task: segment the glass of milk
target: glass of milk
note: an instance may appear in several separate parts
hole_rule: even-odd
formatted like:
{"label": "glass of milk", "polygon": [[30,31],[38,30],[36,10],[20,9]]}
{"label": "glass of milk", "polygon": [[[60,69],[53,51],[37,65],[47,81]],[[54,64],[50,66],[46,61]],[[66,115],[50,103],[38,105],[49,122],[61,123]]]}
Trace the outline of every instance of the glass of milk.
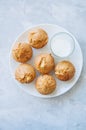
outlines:
{"label": "glass of milk", "polygon": [[75,46],[75,42],[73,38],[69,33],[64,32],[60,32],[56,34],[51,38],[50,45],[50,47],[53,54],[57,57],[61,58],[65,58],[69,56],[73,53]]}

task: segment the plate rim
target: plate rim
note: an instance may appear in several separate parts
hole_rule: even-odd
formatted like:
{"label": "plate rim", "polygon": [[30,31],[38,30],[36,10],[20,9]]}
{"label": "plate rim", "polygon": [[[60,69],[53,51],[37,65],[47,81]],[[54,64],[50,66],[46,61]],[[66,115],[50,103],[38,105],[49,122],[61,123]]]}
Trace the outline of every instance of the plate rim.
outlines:
{"label": "plate rim", "polygon": [[[75,85],[78,81],[80,77],[83,67],[83,57],[82,50],[78,41],[74,35],[66,29],[63,27],[57,24],[52,24],[44,23],[42,24],[37,24],[29,26],[29,27],[17,35],[17,36],[14,41],[13,43],[12,41],[12,44],[10,48],[9,57],[9,66],[12,77],[18,87],[19,87],[24,91],[30,95],[38,98],[43,98],[41,99],[45,98],[44,99],[54,98],[60,96],[61,96],[71,90]],[[76,81],[72,86],[71,84],[71,87],[67,90],[63,92],[58,94],[59,95],[50,95],[46,96],[42,95],[43,96],[37,95],[35,95],[30,93],[20,85],[18,84],[21,84],[17,82],[19,81],[16,81],[11,68],[10,56],[11,56],[13,46],[19,37],[24,34],[24,33],[32,28],[38,27],[39,26],[56,26],[57,28],[57,26],[63,29],[71,35],[73,36],[73,37],[77,42],[79,46],[81,53],[81,59],[82,59],[80,72]]]}

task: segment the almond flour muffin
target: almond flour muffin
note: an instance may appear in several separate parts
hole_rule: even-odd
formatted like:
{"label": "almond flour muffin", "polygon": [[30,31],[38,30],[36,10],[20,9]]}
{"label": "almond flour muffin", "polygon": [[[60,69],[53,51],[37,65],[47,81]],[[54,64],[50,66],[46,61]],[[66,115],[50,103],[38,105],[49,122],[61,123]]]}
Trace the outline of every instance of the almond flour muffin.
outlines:
{"label": "almond flour muffin", "polygon": [[18,43],[16,44],[15,44],[12,50],[12,55],[14,59],[18,62],[24,63],[28,61],[32,56],[32,52],[33,54],[31,46],[29,44],[25,43]]}
{"label": "almond flour muffin", "polygon": [[55,65],[54,60],[54,59],[51,54],[42,54],[38,55],[35,59],[35,63],[34,61],[35,67],[40,73],[45,74],[46,74],[53,70]]}
{"label": "almond flour muffin", "polygon": [[48,40],[48,35],[47,34],[43,29],[39,28],[34,28],[36,29],[31,30],[29,33],[28,37],[29,43],[32,47],[37,49],[41,48],[47,44]]}
{"label": "almond flour muffin", "polygon": [[73,64],[71,62],[67,61],[62,61],[58,63],[55,68],[55,74],[57,78],[63,81],[66,81],[72,79],[75,73],[75,68]]}
{"label": "almond flour muffin", "polygon": [[42,75],[38,77],[36,81],[36,88],[38,92],[44,95],[50,94],[51,93],[55,90],[56,86],[56,82],[54,78],[50,75]]}
{"label": "almond flour muffin", "polygon": [[20,64],[16,69],[15,74],[15,79],[22,83],[29,83],[33,81],[36,76],[36,73],[34,69],[30,64],[24,64],[26,63],[22,64],[24,63]]}

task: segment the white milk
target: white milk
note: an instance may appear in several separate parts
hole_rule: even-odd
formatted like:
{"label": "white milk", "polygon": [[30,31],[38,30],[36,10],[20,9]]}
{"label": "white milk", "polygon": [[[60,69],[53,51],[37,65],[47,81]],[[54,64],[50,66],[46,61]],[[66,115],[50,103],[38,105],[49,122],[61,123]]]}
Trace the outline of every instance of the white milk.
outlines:
{"label": "white milk", "polygon": [[53,53],[57,56],[62,57],[67,57],[68,56],[73,52],[74,48],[74,41],[72,37],[66,33],[60,33],[56,35],[52,38],[51,43],[51,49]]}

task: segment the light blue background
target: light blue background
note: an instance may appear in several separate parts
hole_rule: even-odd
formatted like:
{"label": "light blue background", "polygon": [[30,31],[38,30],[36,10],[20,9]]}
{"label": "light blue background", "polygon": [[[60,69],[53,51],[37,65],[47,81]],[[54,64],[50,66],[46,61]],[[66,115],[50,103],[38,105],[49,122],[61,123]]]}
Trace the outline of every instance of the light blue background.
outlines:
{"label": "light blue background", "polygon": [[[0,130],[86,130],[86,59],[86,5],[86,1],[84,0],[0,0]],[[32,25],[36,24],[40,24],[41,23],[51,23],[60,25],[64,27],[69,31],[75,35],[79,42],[83,53],[84,59],[84,64],[82,73],[80,78],[77,83],[70,91],[63,95],[62,96],[50,99],[42,99],[31,96],[26,93],[18,87],[12,78],[10,73],[9,66],[9,54],[10,48],[13,42],[18,35],[23,31],[28,28]]]}

